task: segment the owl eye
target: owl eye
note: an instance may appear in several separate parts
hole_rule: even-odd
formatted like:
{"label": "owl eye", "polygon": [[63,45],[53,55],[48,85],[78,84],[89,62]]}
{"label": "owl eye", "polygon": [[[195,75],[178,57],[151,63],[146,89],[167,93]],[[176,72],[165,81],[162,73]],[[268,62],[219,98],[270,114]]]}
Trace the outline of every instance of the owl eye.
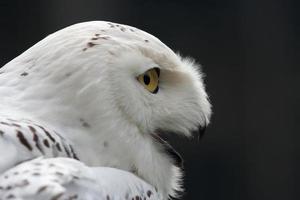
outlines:
{"label": "owl eye", "polygon": [[160,69],[158,68],[153,68],[146,71],[146,72],[138,76],[137,79],[144,87],[146,89],[150,92],[155,94],[156,93],[158,92],[159,86],[158,88],[159,84]]}

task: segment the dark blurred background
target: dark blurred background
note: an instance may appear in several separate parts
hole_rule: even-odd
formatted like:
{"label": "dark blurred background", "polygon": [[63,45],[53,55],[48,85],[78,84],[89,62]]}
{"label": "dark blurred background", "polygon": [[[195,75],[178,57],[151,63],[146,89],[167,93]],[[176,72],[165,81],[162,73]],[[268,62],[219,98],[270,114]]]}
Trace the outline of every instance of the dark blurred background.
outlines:
{"label": "dark blurred background", "polygon": [[173,49],[185,55],[194,57],[203,67],[206,77],[207,90],[210,96],[214,112],[211,123],[204,138],[201,142],[174,139],[173,143],[186,160],[185,165],[186,176],[185,181],[186,192],[183,199],[188,200],[295,200],[300,198],[300,148],[299,142],[300,132],[295,121],[300,119],[298,103],[300,99],[298,76],[300,62],[298,57],[300,41],[300,1],[278,0],[269,1],[263,0],[200,0],[196,1],[156,0],[88,0],[82,1],[70,0],[34,1],[0,0],[0,67],[49,34],[74,23],[92,20],[105,20],[132,25],[151,33],[159,38]]}

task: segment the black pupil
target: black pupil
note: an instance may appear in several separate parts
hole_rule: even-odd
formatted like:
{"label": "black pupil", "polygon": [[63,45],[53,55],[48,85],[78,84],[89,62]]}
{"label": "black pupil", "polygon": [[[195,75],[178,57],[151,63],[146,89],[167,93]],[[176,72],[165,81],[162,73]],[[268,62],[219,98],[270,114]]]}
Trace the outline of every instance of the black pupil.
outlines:
{"label": "black pupil", "polygon": [[150,78],[146,73],[143,78],[144,80],[144,82],[147,86],[150,82]]}

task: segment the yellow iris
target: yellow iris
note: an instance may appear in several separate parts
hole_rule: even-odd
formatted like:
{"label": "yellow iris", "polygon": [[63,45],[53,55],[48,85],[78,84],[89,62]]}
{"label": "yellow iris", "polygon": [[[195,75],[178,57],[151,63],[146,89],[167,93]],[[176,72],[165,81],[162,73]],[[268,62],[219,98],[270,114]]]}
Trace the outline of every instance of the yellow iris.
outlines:
{"label": "yellow iris", "polygon": [[156,93],[158,92],[159,78],[160,72],[159,68],[153,68],[146,71],[146,72],[138,76],[137,79],[144,87],[146,89],[150,92],[152,93]]}

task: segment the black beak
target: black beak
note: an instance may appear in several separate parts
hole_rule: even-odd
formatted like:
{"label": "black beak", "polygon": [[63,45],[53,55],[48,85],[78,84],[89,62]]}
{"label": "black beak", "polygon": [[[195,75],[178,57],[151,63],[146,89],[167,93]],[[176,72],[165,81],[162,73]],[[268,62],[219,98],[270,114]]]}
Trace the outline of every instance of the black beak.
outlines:
{"label": "black beak", "polygon": [[198,140],[199,142],[202,138],[206,130],[206,126],[207,128],[206,123],[205,125],[201,125],[197,127],[199,128],[191,133],[194,135],[198,135]]}

